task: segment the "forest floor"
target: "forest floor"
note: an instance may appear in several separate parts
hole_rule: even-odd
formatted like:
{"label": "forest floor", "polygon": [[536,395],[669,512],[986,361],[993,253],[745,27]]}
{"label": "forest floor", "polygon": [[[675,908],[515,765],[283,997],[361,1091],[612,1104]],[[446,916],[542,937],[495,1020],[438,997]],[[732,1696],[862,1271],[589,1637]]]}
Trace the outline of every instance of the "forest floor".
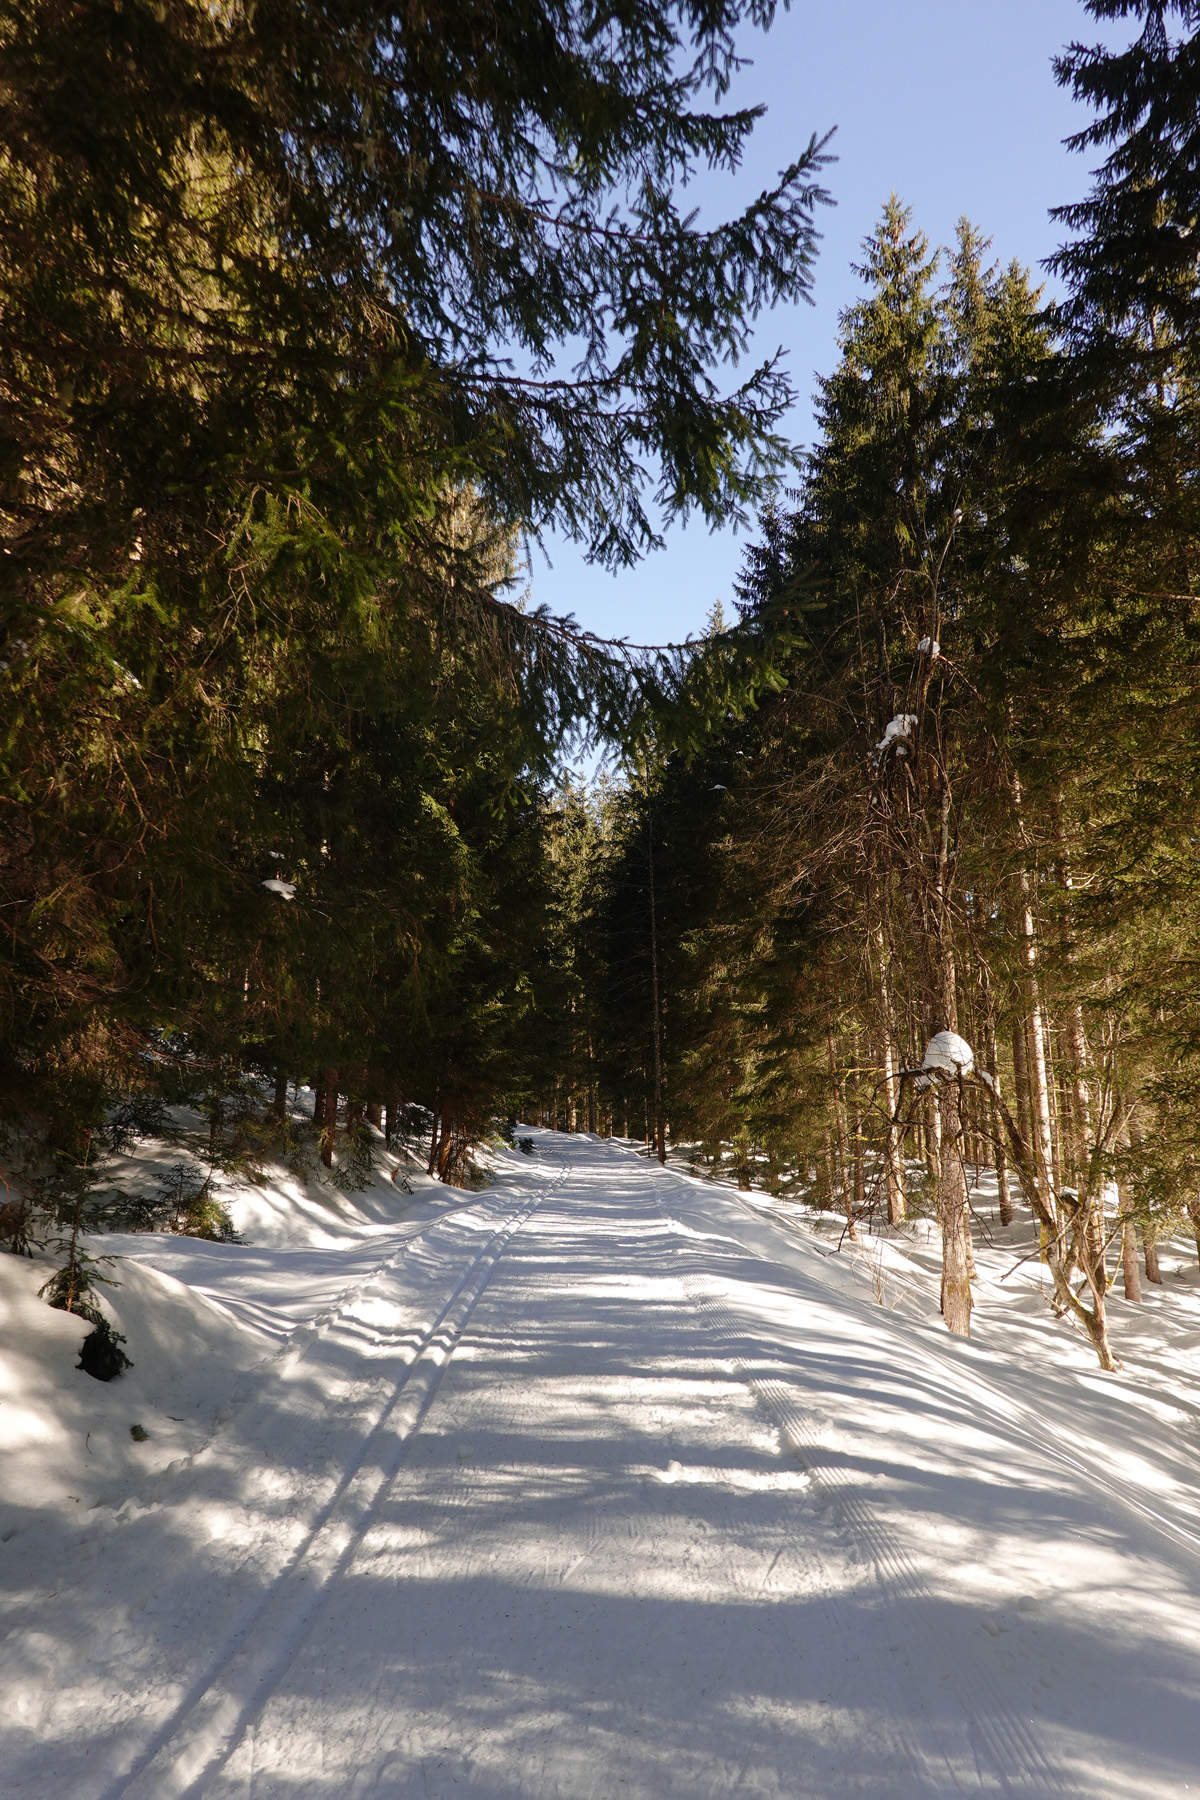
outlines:
{"label": "forest floor", "polygon": [[533,1157],[499,1151],[488,1190],[456,1194],[417,1177],[411,1197],[386,1181],[341,1202],[284,1181],[234,1197],[244,1245],[126,1236],[109,1301],[136,1366],[108,1385],[73,1370],[81,1327],[35,1300],[46,1267],[0,1256],[0,1582],[0,1791],[7,1800],[542,1800],[963,1795],[1171,1796],[1200,1791],[1200,1287],[1182,1251],[1164,1253],[1166,1283],[1137,1308],[1113,1300],[1120,1374],[1103,1376],[1084,1342],[1051,1317],[1017,1227],[997,1238],[981,1209],[975,1334],[956,1342],[941,1327],[929,1226],[839,1250],[834,1227],[652,1164],[614,1142],[536,1131]]}

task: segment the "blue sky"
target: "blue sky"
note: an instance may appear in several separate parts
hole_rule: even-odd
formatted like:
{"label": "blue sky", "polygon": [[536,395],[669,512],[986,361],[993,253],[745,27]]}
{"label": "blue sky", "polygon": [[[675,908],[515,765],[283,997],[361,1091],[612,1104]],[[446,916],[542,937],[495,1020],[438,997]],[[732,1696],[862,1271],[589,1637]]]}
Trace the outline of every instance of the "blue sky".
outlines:
{"label": "blue sky", "polygon": [[[730,98],[737,105],[762,100],[768,106],[738,177],[702,177],[690,191],[705,216],[732,212],[769,182],[815,131],[838,127],[826,183],[838,204],[820,211],[823,234],[812,307],[780,308],[760,320],[755,347],[763,354],[782,344],[800,400],[786,426],[794,442],[811,442],[813,377],[834,364],[837,315],[858,292],[850,266],[892,188],[914,209],[914,218],[934,243],[949,243],[963,213],[993,238],[993,256],[1037,266],[1063,235],[1046,216],[1050,207],[1081,196],[1088,187],[1089,161],[1067,152],[1062,140],[1088,118],[1054,82],[1050,58],[1073,38],[1090,42],[1102,35],[1079,0],[796,0],[766,36],[747,31],[743,49],[753,58]],[[665,548],[617,577],[588,566],[575,545],[548,537],[549,557],[533,548],[532,599],[576,616],[587,629],[644,642],[675,641],[701,629],[715,599],[728,602],[746,538],[695,523],[671,532]]]}

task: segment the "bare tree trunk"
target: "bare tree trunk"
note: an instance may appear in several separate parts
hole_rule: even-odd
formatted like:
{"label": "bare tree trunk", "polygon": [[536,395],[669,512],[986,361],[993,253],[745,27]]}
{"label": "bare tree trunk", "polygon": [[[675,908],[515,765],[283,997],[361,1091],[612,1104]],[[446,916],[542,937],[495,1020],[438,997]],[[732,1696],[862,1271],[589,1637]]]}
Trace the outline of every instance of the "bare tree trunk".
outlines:
{"label": "bare tree trunk", "polygon": [[894,1123],[899,1103],[899,1087],[892,1029],[892,1006],[887,955],[882,928],[876,925],[875,946],[879,975],[881,1060],[887,1122],[884,1148],[887,1218],[891,1226],[906,1219],[903,1155],[897,1128]]}
{"label": "bare tree trunk", "polygon": [[436,1094],[434,1103],[431,1127],[431,1136],[430,1147],[427,1165],[427,1174],[432,1177],[436,1169],[441,1125],[441,1111],[442,1103],[441,1094]]}
{"label": "bare tree trunk", "polygon": [[1124,1295],[1127,1301],[1140,1303],[1143,1299],[1138,1257],[1135,1225],[1125,1196],[1121,1196],[1119,1207],[1121,1222],[1121,1252]]}
{"label": "bare tree trunk", "polygon": [[992,1078],[993,1087],[988,1100],[997,1183],[999,1222],[1002,1227],[1012,1225],[1013,1207],[1008,1175],[1008,1164],[1003,1127],[999,1112],[998,1101],[1000,1090],[999,1059],[994,1006],[990,982],[985,966],[984,973],[984,1044],[986,1065]]}
{"label": "bare tree trunk", "polygon": [[969,1337],[972,1300],[970,1287],[971,1263],[969,1205],[960,1146],[961,1122],[958,1083],[951,1078],[939,1083],[939,1113],[941,1124],[941,1158],[939,1192],[943,1248],[941,1298],[941,1308],[948,1330],[957,1335]]}
{"label": "bare tree trunk", "polygon": [[[1077,1207],[1071,1222],[1071,1242],[1064,1245],[1062,1230],[1056,1228],[1049,1206],[1049,1198],[1040,1187],[1040,1179],[1032,1148],[1019,1131],[1003,1101],[998,1101],[1026,1195],[1032,1206],[1035,1217],[1045,1230],[1048,1262],[1054,1285],[1056,1311],[1070,1314],[1087,1332],[1103,1369],[1112,1372],[1117,1366],[1108,1338],[1103,1270],[1098,1273],[1092,1266],[1083,1237],[1085,1219],[1082,1208]],[[1088,1308],[1072,1287],[1070,1272],[1074,1259],[1082,1263],[1092,1294],[1092,1308]]]}
{"label": "bare tree trunk", "polygon": [[455,1127],[454,1118],[443,1118],[441,1138],[437,1159],[437,1177],[443,1184],[448,1183],[451,1154],[454,1147]]}
{"label": "bare tree trunk", "polygon": [[275,1081],[272,1111],[281,1124],[286,1120],[287,1112],[288,1075],[281,1065],[277,1070]]}
{"label": "bare tree trunk", "polygon": [[[1020,941],[1025,1005],[1026,1058],[1033,1131],[1032,1135],[1041,1195],[1054,1230],[1061,1229],[1055,1197],[1059,1185],[1056,1172],[1045,1034],[1037,969],[1038,957],[1033,884],[1028,868],[1023,863],[1018,872],[1018,933]],[[1020,778],[1013,774],[1012,791],[1021,843],[1025,842]]]}
{"label": "bare tree trunk", "polygon": [[832,1024],[827,1013],[827,1048],[832,1088],[832,1100],[835,1125],[839,1181],[838,1188],[847,1222],[847,1235],[852,1241],[857,1239],[853,1201],[850,1184],[843,1105]]}
{"label": "bare tree trunk", "polygon": [[1013,1021],[1011,1031],[1015,1097],[1018,1127],[1022,1136],[1027,1143],[1033,1143],[1032,1111],[1030,1101],[1026,1039],[1023,1018],[1018,1016]]}
{"label": "bare tree trunk", "polygon": [[1160,1270],[1156,1235],[1152,1227],[1142,1229],[1145,1272],[1148,1281],[1156,1285],[1162,1285],[1162,1276]]}
{"label": "bare tree trunk", "polygon": [[654,1136],[655,1150],[660,1164],[666,1164],[666,1150],[663,1117],[663,1082],[662,1073],[661,1012],[655,879],[653,848],[653,810],[648,813],[648,863],[651,948],[653,1053],[654,1063]]}
{"label": "bare tree trunk", "polygon": [[323,1104],[321,1124],[320,1152],[321,1160],[326,1168],[332,1167],[336,1126],[338,1095],[338,1071],[334,1067],[324,1070],[323,1083]]}

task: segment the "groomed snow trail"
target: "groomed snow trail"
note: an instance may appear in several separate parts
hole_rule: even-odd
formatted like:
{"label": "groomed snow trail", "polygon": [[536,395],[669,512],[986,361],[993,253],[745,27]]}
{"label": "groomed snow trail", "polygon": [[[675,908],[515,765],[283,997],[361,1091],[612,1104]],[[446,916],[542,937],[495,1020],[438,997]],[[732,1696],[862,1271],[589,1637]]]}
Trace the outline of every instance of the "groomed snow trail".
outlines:
{"label": "groomed snow trail", "polygon": [[10,1702],[0,1729],[0,1792],[19,1800],[597,1800],[745,1794],[827,1800],[955,1795],[1138,1797],[1200,1792],[1199,1554],[1184,1528],[1157,1528],[1098,1472],[1064,1459],[1061,1425],[1037,1416],[1035,1376],[887,1310],[844,1267],[745,1211],[733,1196],[658,1170],[617,1145],[539,1132],[535,1160],[508,1161],[497,1186],[416,1236],[395,1242],[203,1452],[66,1549],[53,1597],[28,1557],[0,1668]]}

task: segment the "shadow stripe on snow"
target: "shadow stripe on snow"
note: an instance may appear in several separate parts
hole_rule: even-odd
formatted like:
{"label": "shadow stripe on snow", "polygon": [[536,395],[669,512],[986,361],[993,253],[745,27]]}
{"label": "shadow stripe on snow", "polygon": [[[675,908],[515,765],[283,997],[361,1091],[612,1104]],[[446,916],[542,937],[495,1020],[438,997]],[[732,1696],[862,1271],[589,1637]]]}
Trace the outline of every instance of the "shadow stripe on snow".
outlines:
{"label": "shadow stripe on snow", "polygon": [[533,1196],[513,1211],[469,1265],[426,1333],[396,1386],[387,1407],[366,1439],[340,1488],[290,1562],[264,1594],[235,1644],[201,1680],[131,1768],[106,1788],[102,1800],[188,1800],[223,1765],[302,1647],[330,1586],[355,1554],[433,1401],[450,1358],[510,1239],[567,1175],[566,1168],[544,1193]]}
{"label": "shadow stripe on snow", "polygon": [[[818,1488],[833,1503],[847,1531],[871,1561],[881,1588],[899,1598],[932,1603],[936,1599],[918,1570],[855,1491],[850,1477],[828,1458],[812,1414],[782,1379],[752,1375],[736,1346],[749,1337],[748,1326],[707,1290],[699,1277],[688,1272],[680,1278],[698,1310],[707,1317],[725,1342],[729,1359]],[[966,1643],[955,1645],[955,1670],[950,1679],[969,1730],[976,1758],[984,1751],[999,1790],[1007,1795],[1056,1796],[1069,1791],[1024,1722],[1010,1710],[986,1699],[988,1675]],[[665,1221],[677,1225],[655,1181],[655,1196]],[[685,1258],[695,1247],[680,1239],[678,1253]]]}

